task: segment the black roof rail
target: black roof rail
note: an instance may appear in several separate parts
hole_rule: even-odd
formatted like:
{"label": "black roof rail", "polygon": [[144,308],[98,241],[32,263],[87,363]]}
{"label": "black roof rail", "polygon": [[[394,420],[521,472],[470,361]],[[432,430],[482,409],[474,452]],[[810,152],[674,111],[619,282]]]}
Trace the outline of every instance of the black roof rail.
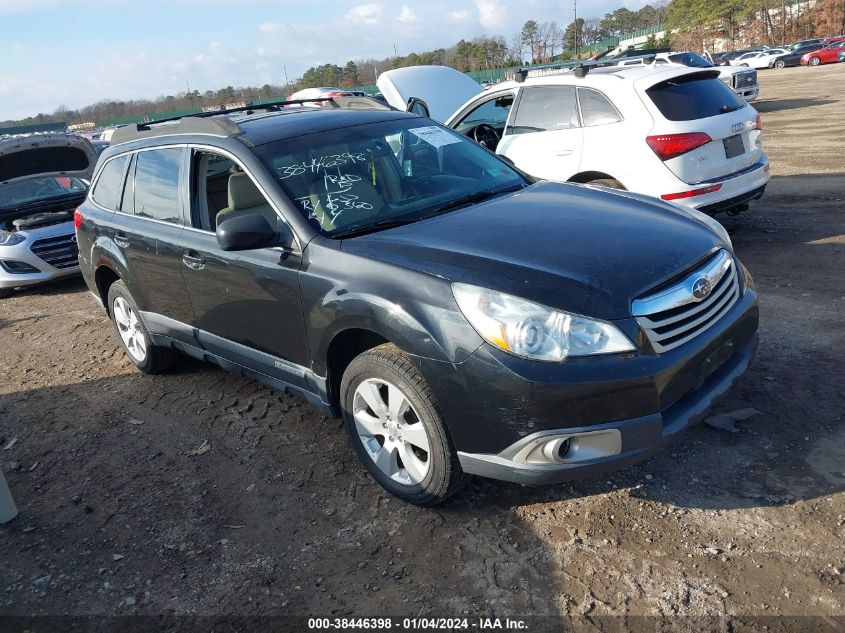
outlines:
{"label": "black roof rail", "polygon": [[227,115],[238,113],[251,114],[262,111],[271,112],[281,111],[287,106],[300,106],[308,104],[356,110],[395,110],[385,102],[371,97],[340,96],[336,97],[319,97],[307,99],[283,100],[224,109],[199,112],[194,114],[177,116],[123,126],[114,131],[111,141],[112,145],[148,137],[170,134],[206,134],[218,136],[235,136],[243,133],[243,129]]}
{"label": "black roof rail", "polygon": [[531,72],[535,71],[572,70],[577,77],[584,77],[593,69],[614,66],[618,65],[621,61],[627,61],[644,60],[646,64],[652,63],[656,57],[654,53],[637,56],[604,58],[596,60],[573,61],[552,63],[548,64],[529,66],[518,69],[515,73],[515,80],[519,83],[524,82]]}

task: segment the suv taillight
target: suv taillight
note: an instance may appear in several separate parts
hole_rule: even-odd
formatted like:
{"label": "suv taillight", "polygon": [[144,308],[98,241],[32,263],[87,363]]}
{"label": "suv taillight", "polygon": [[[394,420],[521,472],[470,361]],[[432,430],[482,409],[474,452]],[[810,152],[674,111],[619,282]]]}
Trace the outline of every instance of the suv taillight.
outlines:
{"label": "suv taillight", "polygon": [[705,133],[682,133],[680,134],[672,134],[648,136],[646,142],[659,158],[664,161],[677,157],[708,143],[712,140],[710,136]]}
{"label": "suv taillight", "polygon": [[74,212],[74,222],[75,230],[78,231],[83,221],[83,217],[78,207]]}

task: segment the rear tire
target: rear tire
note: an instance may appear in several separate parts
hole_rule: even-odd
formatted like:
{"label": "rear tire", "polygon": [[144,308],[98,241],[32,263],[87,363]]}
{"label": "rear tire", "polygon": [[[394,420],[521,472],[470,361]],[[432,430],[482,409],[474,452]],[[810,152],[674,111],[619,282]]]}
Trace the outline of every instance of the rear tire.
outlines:
{"label": "rear tire", "polygon": [[609,178],[605,178],[603,179],[596,179],[588,182],[587,184],[599,185],[614,189],[625,190],[625,188],[620,182],[615,179]]}
{"label": "rear tire", "polygon": [[375,480],[390,493],[416,505],[429,506],[440,504],[464,487],[470,478],[461,468],[441,411],[432,391],[423,377],[402,351],[393,344],[384,344],[360,354],[350,364],[343,375],[340,388],[340,401],[345,425],[354,451]]}
{"label": "rear tire", "polygon": [[152,338],[141,318],[138,307],[125,285],[122,281],[116,281],[109,287],[108,296],[109,313],[122,347],[128,359],[143,373],[152,374],[158,373],[173,365],[179,359],[179,354],[175,349],[156,346],[152,342]]}
{"label": "rear tire", "polygon": [[12,296],[14,292],[14,288],[0,288],[0,299],[3,299],[8,298]]}

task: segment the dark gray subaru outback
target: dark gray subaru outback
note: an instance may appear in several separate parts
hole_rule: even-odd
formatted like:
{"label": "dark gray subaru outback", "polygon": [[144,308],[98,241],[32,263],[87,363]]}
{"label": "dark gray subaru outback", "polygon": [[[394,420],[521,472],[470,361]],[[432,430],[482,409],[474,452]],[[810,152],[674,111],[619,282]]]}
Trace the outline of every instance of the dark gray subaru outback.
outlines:
{"label": "dark gray subaru outback", "polygon": [[629,192],[530,180],[490,152],[430,120],[353,100],[326,100],[317,107],[297,103],[120,129],[100,160],[89,195],[76,214],[80,264],[88,286],[110,315],[128,358],[143,372],[160,372],[184,353],[305,398],[333,417],[343,416],[354,450],[375,479],[389,491],[413,503],[431,505],[450,497],[472,474],[523,483],[552,483],[599,473],[643,460],[695,421],[740,378],[756,353],[758,317],[756,291],[723,229],[707,216]]}

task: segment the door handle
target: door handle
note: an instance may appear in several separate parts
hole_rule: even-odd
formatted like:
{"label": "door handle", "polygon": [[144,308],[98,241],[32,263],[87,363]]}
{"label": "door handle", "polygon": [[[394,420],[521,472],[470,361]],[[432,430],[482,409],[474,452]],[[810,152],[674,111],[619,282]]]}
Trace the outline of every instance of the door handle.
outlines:
{"label": "door handle", "polygon": [[124,248],[128,247],[130,244],[128,237],[123,233],[119,232],[114,235],[114,241],[119,247]]}
{"label": "door handle", "polygon": [[567,156],[572,154],[574,150],[570,149],[565,149],[559,151],[554,154],[557,156]]}
{"label": "door handle", "polygon": [[201,270],[205,265],[205,259],[193,250],[189,250],[184,253],[182,259],[183,263],[189,268],[193,270]]}

